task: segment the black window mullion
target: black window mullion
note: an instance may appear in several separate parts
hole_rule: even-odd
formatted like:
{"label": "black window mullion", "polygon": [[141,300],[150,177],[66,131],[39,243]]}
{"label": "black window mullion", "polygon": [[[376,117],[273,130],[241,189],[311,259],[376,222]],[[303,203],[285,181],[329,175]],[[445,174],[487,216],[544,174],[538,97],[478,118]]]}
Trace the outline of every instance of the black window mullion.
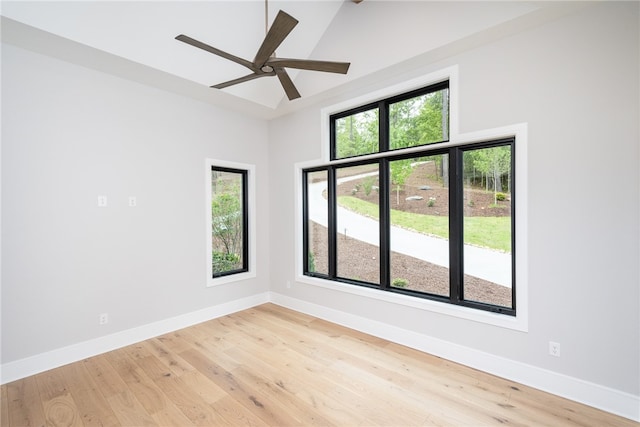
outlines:
{"label": "black window mullion", "polygon": [[302,208],[302,212],[303,224],[302,222],[303,234],[302,238],[303,240],[303,271],[305,274],[309,273],[309,235],[310,231],[309,222],[309,216],[308,183],[308,176],[310,172],[306,171],[303,171],[302,178],[302,195],[303,199]]}
{"label": "black window mullion", "polygon": [[331,117],[329,122],[330,130],[330,148],[329,146],[330,154],[330,159],[333,159],[332,160],[336,159],[337,150],[336,145],[337,138],[336,137],[336,125],[335,123],[336,119],[335,117]]}
{"label": "black window mullion", "polygon": [[329,167],[327,171],[327,191],[328,213],[328,273],[330,278],[335,280],[337,276],[337,238],[336,234],[337,220],[336,179],[337,174],[334,167]]}
{"label": "black window mullion", "polygon": [[379,102],[378,106],[379,116],[379,151],[384,152],[389,150],[389,112],[388,103],[384,102]]}
{"label": "black window mullion", "polygon": [[461,180],[462,176],[462,153],[458,148],[454,147],[449,150],[449,246],[450,290],[450,299],[452,303],[459,304],[463,299],[463,291],[462,287],[463,279],[463,241],[462,184]]}
{"label": "black window mullion", "polygon": [[249,207],[248,184],[248,171],[242,169],[242,184],[243,222],[243,267],[242,267],[244,271],[248,271],[249,265]]}
{"label": "black window mullion", "polygon": [[390,263],[390,229],[389,190],[388,186],[389,180],[389,159],[381,159],[379,166],[379,225],[380,259],[380,287],[383,289],[389,289],[391,280]]}
{"label": "black window mullion", "polygon": [[515,154],[516,147],[515,142],[513,138],[510,144],[511,150],[511,158],[510,171],[511,175],[510,179],[511,181],[509,190],[511,195],[511,263],[512,269],[511,273],[512,285],[511,289],[512,293],[511,299],[512,303],[512,308],[515,313],[516,309],[516,232],[515,226],[516,222],[516,197],[515,184],[516,186],[515,177],[515,173],[516,169],[515,164],[516,152]]}
{"label": "black window mullion", "polygon": [[[380,287],[383,289],[389,289],[390,285],[390,232],[389,193],[388,189],[389,173],[389,161],[386,159],[381,159],[379,166],[379,232],[380,254]],[[382,101],[378,103],[379,119],[379,147],[380,151],[388,151],[389,147],[389,123],[388,104]]]}

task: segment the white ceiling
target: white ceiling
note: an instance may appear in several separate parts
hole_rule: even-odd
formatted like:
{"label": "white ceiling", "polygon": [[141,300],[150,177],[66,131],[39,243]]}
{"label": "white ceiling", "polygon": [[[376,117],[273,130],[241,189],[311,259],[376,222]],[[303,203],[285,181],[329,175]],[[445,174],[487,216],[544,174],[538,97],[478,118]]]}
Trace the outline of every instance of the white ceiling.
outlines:
{"label": "white ceiling", "polygon": [[[248,105],[266,111],[289,110],[302,100],[288,101],[276,77],[261,78],[221,90],[208,88],[209,86],[249,74],[247,69],[230,61],[175,40],[175,35],[184,34],[251,62],[265,35],[265,2],[247,0],[215,1],[41,1],[2,1],[0,12],[3,18],[3,42],[18,43],[37,30],[39,39],[49,38],[89,48],[102,54],[101,66],[106,68],[107,57],[119,62],[122,70],[122,59],[144,66],[146,70],[163,72],[165,85],[169,86],[167,76],[189,82],[191,92],[225,92],[202,94],[207,97],[218,97],[217,101]],[[390,1],[366,0],[358,5],[349,0],[313,0],[279,1],[270,0],[268,4],[269,25],[280,8],[298,19],[299,23],[276,51],[280,57],[352,62],[348,75],[288,70],[303,99],[321,95],[361,78],[415,57],[539,11],[546,3],[528,2]],[[64,50],[51,43],[46,53],[53,55]],[[154,80],[149,72],[149,83]]]}

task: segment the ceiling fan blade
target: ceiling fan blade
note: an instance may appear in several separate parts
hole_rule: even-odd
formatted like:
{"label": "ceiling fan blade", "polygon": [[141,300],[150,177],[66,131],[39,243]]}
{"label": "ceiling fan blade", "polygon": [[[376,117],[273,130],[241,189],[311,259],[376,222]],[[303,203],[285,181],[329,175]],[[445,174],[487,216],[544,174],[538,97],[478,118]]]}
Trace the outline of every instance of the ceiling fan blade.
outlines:
{"label": "ceiling fan blade", "polygon": [[324,72],[346,74],[351,63],[339,62],[321,61],[311,60],[280,58],[271,58],[265,64],[275,68],[282,67],[300,69]]}
{"label": "ceiling fan blade", "polygon": [[211,88],[221,89],[237,84],[245,82],[262,77],[275,75],[275,72],[271,72],[267,73],[260,72],[258,73],[254,73],[235,79],[211,86]]}
{"label": "ceiling fan blade", "polygon": [[246,67],[254,71],[258,71],[257,70],[252,63],[247,60],[238,57],[218,49],[185,35],[181,34],[177,36],[176,35],[175,39],[219,56],[237,63]]}
{"label": "ceiling fan blade", "polygon": [[281,10],[280,10],[275,19],[264,40],[257,53],[253,62],[254,67],[260,68],[275,51],[282,42],[298,23],[298,20],[297,20]]}
{"label": "ceiling fan blade", "polygon": [[290,100],[296,99],[302,97],[298,91],[290,78],[287,73],[283,68],[275,68],[274,71],[278,77],[285,92]]}

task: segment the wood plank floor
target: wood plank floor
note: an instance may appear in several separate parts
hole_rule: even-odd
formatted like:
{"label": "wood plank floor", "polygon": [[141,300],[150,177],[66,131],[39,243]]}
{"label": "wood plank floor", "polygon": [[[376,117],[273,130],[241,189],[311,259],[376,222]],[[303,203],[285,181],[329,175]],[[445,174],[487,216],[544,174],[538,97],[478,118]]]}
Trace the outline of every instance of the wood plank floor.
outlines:
{"label": "wood plank floor", "polygon": [[640,424],[383,340],[271,304],[261,306],[227,316],[7,384],[2,386],[1,426],[396,426],[483,426],[504,424],[526,426],[636,426]]}

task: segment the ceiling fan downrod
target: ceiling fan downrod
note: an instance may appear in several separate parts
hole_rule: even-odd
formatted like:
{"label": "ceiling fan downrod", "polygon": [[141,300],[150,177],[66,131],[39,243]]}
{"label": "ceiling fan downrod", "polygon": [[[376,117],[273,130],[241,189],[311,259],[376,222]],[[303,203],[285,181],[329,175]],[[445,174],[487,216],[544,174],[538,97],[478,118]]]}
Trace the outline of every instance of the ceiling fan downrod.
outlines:
{"label": "ceiling fan downrod", "polygon": [[[265,0],[265,38],[268,33],[268,0]],[[266,64],[261,66],[260,70],[266,73],[270,73],[274,71],[274,68]],[[276,56],[275,51],[271,54],[270,58],[275,58]]]}

